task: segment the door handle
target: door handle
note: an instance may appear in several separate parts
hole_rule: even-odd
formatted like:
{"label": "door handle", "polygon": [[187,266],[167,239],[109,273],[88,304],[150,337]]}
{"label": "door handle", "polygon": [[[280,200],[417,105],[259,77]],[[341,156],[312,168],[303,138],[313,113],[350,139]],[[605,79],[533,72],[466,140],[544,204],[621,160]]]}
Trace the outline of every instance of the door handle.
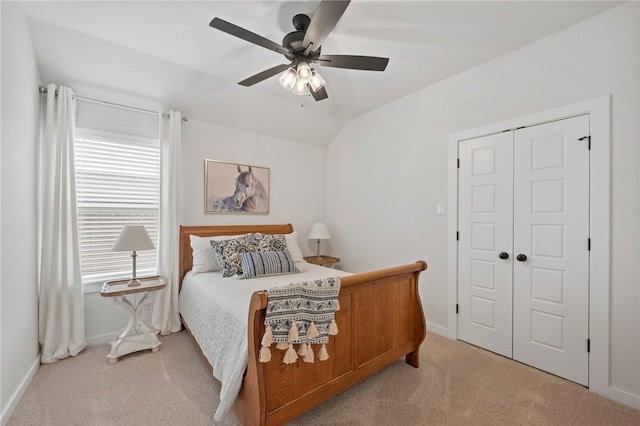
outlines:
{"label": "door handle", "polygon": [[506,252],[502,252],[499,254],[499,258],[505,260],[509,258],[509,254]]}
{"label": "door handle", "polygon": [[524,254],[519,254],[516,256],[516,260],[522,262],[526,261],[527,260],[527,256]]}

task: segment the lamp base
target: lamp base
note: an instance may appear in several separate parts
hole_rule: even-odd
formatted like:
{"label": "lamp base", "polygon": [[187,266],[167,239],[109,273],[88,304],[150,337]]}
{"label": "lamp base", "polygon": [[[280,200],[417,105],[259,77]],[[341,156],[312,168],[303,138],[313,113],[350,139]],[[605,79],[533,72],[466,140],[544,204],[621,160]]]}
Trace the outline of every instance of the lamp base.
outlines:
{"label": "lamp base", "polygon": [[136,278],[134,278],[130,280],[127,285],[129,287],[133,287],[142,285],[141,281]]}

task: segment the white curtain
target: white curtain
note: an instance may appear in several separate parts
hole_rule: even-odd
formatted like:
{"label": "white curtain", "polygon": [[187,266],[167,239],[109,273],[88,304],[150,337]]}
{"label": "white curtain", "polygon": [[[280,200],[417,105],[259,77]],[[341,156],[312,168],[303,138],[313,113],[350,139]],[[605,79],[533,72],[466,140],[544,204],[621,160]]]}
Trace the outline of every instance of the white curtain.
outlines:
{"label": "white curtain", "polygon": [[86,346],[84,324],[83,293],[79,249],[75,179],[74,148],[75,118],[76,107],[71,88],[59,87],[56,99],[56,86],[50,83],[47,93],[41,151],[40,181],[41,195],[39,211],[40,217],[39,237],[40,241],[39,302],[39,339],[41,346],[41,363],[51,363],[69,356],[75,356]]}
{"label": "white curtain", "polygon": [[170,111],[168,123],[161,123],[161,178],[160,215],[157,252],[158,256],[158,274],[166,277],[168,281],[167,287],[158,294],[155,301],[152,318],[152,325],[164,335],[181,330],[181,324],[178,311],[179,273],[179,254],[180,170],[181,123],[182,119],[180,111]]}

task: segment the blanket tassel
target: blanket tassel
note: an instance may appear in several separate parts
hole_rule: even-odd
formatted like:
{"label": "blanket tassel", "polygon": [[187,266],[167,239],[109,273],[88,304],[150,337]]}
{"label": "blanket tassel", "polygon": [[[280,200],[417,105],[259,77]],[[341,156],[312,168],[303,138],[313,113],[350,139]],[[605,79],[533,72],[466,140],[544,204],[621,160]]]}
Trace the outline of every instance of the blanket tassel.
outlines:
{"label": "blanket tassel", "polygon": [[287,350],[289,347],[289,343],[285,342],[278,342],[276,345],[276,349],[281,350]]}
{"label": "blanket tassel", "polygon": [[290,343],[288,348],[284,356],[283,361],[284,364],[294,364],[297,360],[298,357],[294,348],[293,349],[293,344]]}
{"label": "blanket tassel", "polygon": [[294,341],[299,339],[299,335],[296,322],[292,320],[291,325],[289,331],[288,338],[289,342],[293,344]]}
{"label": "blanket tassel", "polygon": [[298,355],[305,357],[310,349],[310,348],[306,342],[304,342],[300,344],[298,351]]}
{"label": "blanket tassel", "polygon": [[309,326],[307,330],[306,337],[309,339],[313,339],[319,336],[319,333],[316,326],[315,327],[315,323],[312,321]]}
{"label": "blanket tassel", "polygon": [[318,354],[318,358],[320,361],[324,361],[330,358],[326,349],[326,345],[324,344],[322,344],[320,350]]}
{"label": "blanket tassel", "polygon": [[273,337],[272,330],[271,326],[268,326],[264,334],[261,342],[262,346],[265,346],[269,347],[273,342]]}
{"label": "blanket tassel", "polygon": [[273,338],[271,326],[267,326],[266,330],[264,334],[261,342],[262,346],[259,352],[259,359],[258,357],[259,362],[265,363],[271,361],[271,355],[270,346],[273,342]]}
{"label": "blanket tassel", "polygon": [[262,346],[259,352],[259,362],[265,363],[271,361],[271,352],[269,347],[267,346]]}
{"label": "blanket tassel", "polygon": [[337,335],[338,333],[338,328],[334,318],[332,320],[328,328],[328,334],[331,335]]}
{"label": "blanket tassel", "polygon": [[307,351],[303,358],[303,361],[306,363],[314,363],[314,353],[313,349],[310,344],[309,344],[307,348]]}

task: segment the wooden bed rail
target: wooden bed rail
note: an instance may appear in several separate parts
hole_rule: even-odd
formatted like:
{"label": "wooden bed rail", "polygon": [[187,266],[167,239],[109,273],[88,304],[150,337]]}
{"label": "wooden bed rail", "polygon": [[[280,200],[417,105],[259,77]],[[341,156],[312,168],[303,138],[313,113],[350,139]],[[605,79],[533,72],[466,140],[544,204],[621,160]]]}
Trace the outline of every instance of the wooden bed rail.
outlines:
{"label": "wooden bed rail", "polygon": [[327,347],[329,360],[312,364],[304,363],[300,357],[296,364],[286,365],[281,362],[284,352],[272,348],[272,362],[262,363],[257,361],[264,329],[265,309],[267,305],[267,291],[258,291],[253,294],[249,310],[248,351],[248,368],[239,397],[234,407],[235,411],[243,425],[279,425],[303,413],[404,356],[409,365],[419,368],[419,348],[426,335],[426,324],[418,291],[419,273],[427,269],[427,265],[423,260],[412,264],[354,275],[341,278],[340,309],[335,315],[340,333],[331,338]]}
{"label": "wooden bed rail", "polygon": [[[413,264],[402,266],[389,268],[370,272],[347,276],[341,278],[341,289],[360,284],[369,284],[373,281],[398,275],[398,273],[417,272],[423,271],[427,269],[427,264],[423,261],[418,261]],[[267,291],[257,291],[252,295],[252,299],[250,307],[250,311],[256,311],[267,308]]]}

